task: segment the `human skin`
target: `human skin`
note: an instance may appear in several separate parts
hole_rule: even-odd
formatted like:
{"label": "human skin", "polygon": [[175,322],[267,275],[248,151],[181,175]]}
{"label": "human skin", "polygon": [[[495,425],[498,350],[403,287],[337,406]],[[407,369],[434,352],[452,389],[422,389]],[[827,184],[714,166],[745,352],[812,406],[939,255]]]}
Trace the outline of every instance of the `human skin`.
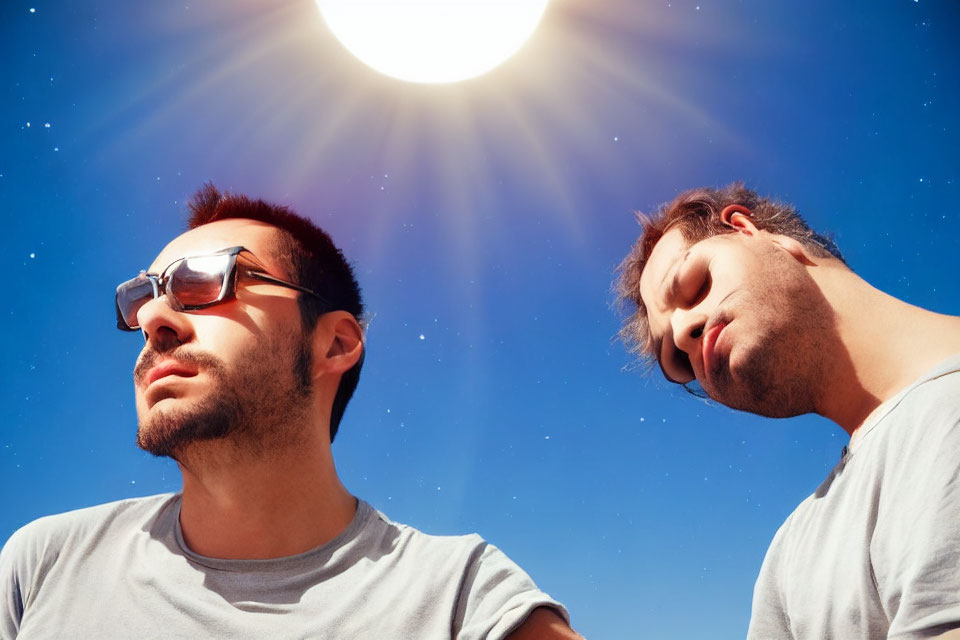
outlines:
{"label": "human skin", "polygon": [[[310,396],[302,401],[302,409],[290,411],[285,441],[272,441],[270,447],[253,447],[232,437],[194,442],[174,454],[184,478],[181,526],[188,545],[199,554],[223,558],[265,558],[292,555],[326,543],[346,527],[354,515],[356,501],[338,480],[330,448],[328,424],[332,402],[341,374],[355,364],[362,349],[362,333],[355,319],[348,312],[336,311],[323,315],[307,338],[313,356]],[[162,298],[150,301],[137,312],[146,340],[144,351],[170,352],[171,345],[219,358],[230,369],[266,337],[301,330],[295,291],[265,283],[246,282],[237,287],[236,299],[200,311],[176,312]],[[175,238],[155,259],[149,270],[156,273],[183,256],[209,253],[237,245],[247,247],[277,278],[291,278],[274,259],[271,251],[277,231],[270,225],[250,220],[228,219],[204,225]],[[215,380],[201,369],[194,375],[170,375],[148,384],[149,374],[135,385],[138,416],[143,429],[149,429],[156,416],[165,412],[189,411],[217,391]],[[274,374],[284,368],[265,361],[264,368]]]}
{"label": "human skin", "polygon": [[[293,350],[287,348],[292,337],[300,339],[301,321],[294,290],[255,281],[238,283],[235,299],[199,311],[175,312],[162,297],[145,303],[136,316],[147,341],[139,359],[149,358],[150,365],[135,380],[136,406],[143,438],[152,428],[176,428],[176,421],[160,418],[188,414],[208,403],[223,379],[204,368],[205,355],[217,359],[228,373],[248,365],[253,353],[263,374],[262,384],[274,384],[275,397],[258,398],[254,392],[242,398],[274,405],[256,424],[247,424],[223,437],[192,441],[172,453],[184,477],[180,521],[184,540],[194,552],[210,557],[244,559],[282,557],[298,554],[329,542],[348,526],[356,511],[356,500],[340,482],[331,451],[329,429],[331,408],[342,374],[356,364],[363,351],[363,333],[355,318],[345,310],[322,314],[313,330],[301,336],[311,353],[309,395],[284,394],[297,386]],[[207,254],[237,245],[250,249],[271,275],[291,282],[291,277],[271,254],[277,231],[273,226],[245,219],[225,219],[191,229],[166,246],[147,271],[158,273],[183,256]],[[573,640],[581,638],[556,612],[541,606],[508,636],[512,639]],[[176,359],[184,350],[201,356],[185,364]],[[266,342],[279,347],[265,351],[258,347]]]}
{"label": "human skin", "polygon": [[[731,407],[772,417],[783,417],[813,411],[817,382],[822,379],[823,353],[831,330],[832,312],[804,265],[806,256],[784,237],[741,232],[714,236],[691,246],[676,229],[667,232],[656,246],[641,277],[640,288],[647,310],[654,350],[667,378],[683,383],[696,379],[711,397]],[[734,217],[734,224],[750,224],[743,215]]]}
{"label": "human skin", "polygon": [[793,238],[756,229],[744,208],[734,204],[721,212],[720,219],[733,231],[690,244],[676,227],[668,231],[654,246],[640,280],[640,294],[646,306],[651,338],[650,348],[668,379],[681,383],[696,379],[712,398],[731,407],[776,418],[812,412],[824,415],[852,434],[875,408],[942,360],[960,351],[960,318],[938,314],[908,304],[872,287],[837,259],[816,255]]}
{"label": "human skin", "polygon": [[[960,352],[960,318],[933,313],[879,292],[836,259],[819,255],[792,238],[756,229],[746,208],[733,204],[720,211],[720,221],[732,230],[691,244],[676,227],[666,232],[653,248],[640,279],[640,294],[647,311],[651,353],[656,356],[666,377],[682,384],[696,379],[712,398],[729,406],[767,416],[784,417],[812,411],[834,420],[853,437],[874,410],[938,363]],[[960,638],[960,629],[936,637],[953,640]]]}

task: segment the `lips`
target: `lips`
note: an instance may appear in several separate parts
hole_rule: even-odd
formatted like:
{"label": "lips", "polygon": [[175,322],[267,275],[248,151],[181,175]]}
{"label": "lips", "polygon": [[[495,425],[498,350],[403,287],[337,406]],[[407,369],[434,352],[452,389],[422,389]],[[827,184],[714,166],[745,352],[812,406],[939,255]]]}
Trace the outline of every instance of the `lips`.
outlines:
{"label": "lips", "polygon": [[718,364],[715,352],[715,347],[720,335],[727,325],[727,322],[718,322],[710,327],[704,334],[702,344],[702,363],[705,374],[708,379],[712,378]]}
{"label": "lips", "polygon": [[145,378],[145,387],[148,387],[158,380],[169,376],[192,377],[197,375],[197,370],[186,365],[170,360],[165,360],[156,365],[149,370]]}

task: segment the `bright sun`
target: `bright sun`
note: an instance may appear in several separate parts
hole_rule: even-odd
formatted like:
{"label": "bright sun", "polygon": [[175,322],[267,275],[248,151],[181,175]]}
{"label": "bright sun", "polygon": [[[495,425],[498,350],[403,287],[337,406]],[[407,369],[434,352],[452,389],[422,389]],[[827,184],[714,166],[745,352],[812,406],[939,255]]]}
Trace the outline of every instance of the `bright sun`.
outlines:
{"label": "bright sun", "polygon": [[519,49],[534,31],[542,16],[548,0],[317,0],[324,19],[342,44],[363,62],[380,72],[403,80],[424,83],[450,83],[474,77],[493,69]]}

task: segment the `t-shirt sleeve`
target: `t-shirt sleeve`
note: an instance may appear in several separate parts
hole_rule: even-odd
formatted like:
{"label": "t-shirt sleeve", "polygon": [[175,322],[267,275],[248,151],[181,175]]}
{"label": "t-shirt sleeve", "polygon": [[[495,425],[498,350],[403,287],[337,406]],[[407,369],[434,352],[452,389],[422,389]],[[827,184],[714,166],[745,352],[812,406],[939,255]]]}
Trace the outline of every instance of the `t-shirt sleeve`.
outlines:
{"label": "t-shirt sleeve", "polygon": [[754,588],[751,615],[747,636],[748,640],[787,640],[793,637],[789,627],[789,622],[782,601],[782,594],[779,584],[781,548],[783,536],[790,523],[789,518],[776,534],[765,556]]}
{"label": "t-shirt sleeve", "polygon": [[960,402],[955,384],[933,402],[905,407],[920,423],[912,431],[918,435],[906,440],[888,463],[884,490],[879,507],[878,526],[871,545],[871,556],[879,593],[890,620],[889,639],[927,638],[960,626]]}
{"label": "t-shirt sleeve", "polygon": [[499,640],[520,626],[537,607],[546,606],[554,610],[569,623],[569,614],[561,604],[539,589],[525,572],[496,547],[484,542],[475,549],[463,580],[462,587],[456,614],[457,640]]}

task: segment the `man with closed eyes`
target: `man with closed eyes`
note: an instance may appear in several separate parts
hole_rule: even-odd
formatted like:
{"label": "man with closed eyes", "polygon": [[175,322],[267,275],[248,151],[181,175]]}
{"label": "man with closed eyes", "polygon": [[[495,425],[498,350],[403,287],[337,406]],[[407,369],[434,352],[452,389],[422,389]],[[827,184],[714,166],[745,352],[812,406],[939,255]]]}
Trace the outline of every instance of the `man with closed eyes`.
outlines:
{"label": "man with closed eyes", "polygon": [[619,297],[631,311],[620,335],[642,359],[657,362],[668,381],[698,384],[713,399],[735,409],[780,418],[815,412],[838,423],[851,437],[839,463],[812,496],[799,505],[777,533],[767,553],[755,587],[749,639],[810,638],[959,638],[960,630],[960,319],[915,307],[873,288],[849,268],[832,242],[810,229],[792,206],[767,199],[737,183],[721,189],[698,188],[681,194],[651,216],[639,216],[644,231],[619,269]]}

